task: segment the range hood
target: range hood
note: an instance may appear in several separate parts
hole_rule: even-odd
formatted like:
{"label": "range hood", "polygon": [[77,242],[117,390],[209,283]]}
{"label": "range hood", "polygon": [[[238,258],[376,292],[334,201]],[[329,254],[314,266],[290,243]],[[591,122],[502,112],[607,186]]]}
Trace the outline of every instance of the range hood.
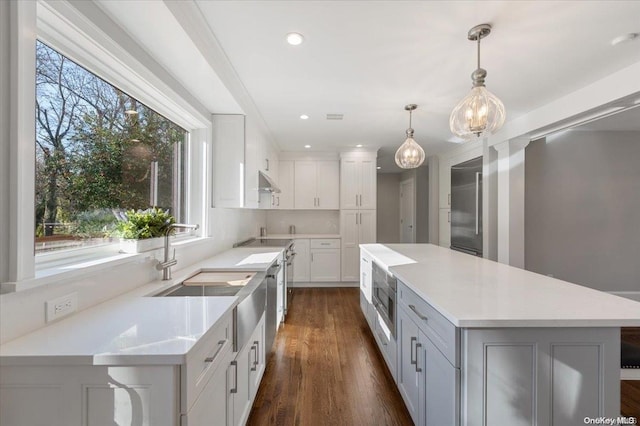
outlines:
{"label": "range hood", "polygon": [[273,180],[266,174],[259,170],[259,180],[258,191],[263,192],[280,193],[281,191]]}

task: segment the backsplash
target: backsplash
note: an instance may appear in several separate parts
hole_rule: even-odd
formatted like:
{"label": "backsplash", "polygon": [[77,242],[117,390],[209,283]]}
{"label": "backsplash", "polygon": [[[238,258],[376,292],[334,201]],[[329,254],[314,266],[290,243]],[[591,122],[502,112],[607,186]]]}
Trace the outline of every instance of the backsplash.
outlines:
{"label": "backsplash", "polygon": [[285,234],[289,233],[289,225],[295,225],[297,234],[340,234],[339,211],[335,210],[271,210],[267,212],[267,234]]}

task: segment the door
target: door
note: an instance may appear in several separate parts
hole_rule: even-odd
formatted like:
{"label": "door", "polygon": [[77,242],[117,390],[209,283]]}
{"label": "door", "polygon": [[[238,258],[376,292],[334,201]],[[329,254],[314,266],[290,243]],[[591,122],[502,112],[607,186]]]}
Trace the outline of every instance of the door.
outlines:
{"label": "door", "polygon": [[276,193],[275,196],[276,197],[275,208],[282,209],[294,209],[294,161],[288,160],[279,161],[279,173],[277,182],[281,190],[281,193]]}
{"label": "door", "polygon": [[359,175],[359,209],[377,209],[376,201],[377,197],[376,190],[377,175],[376,170],[377,163],[375,159],[369,160],[360,160]]}
{"label": "door", "polygon": [[296,239],[294,242],[295,252],[296,254],[293,258],[293,282],[308,282],[310,278],[309,266],[310,262],[310,239]]}
{"label": "door", "polygon": [[340,193],[341,200],[340,205],[340,209],[357,209],[359,206],[359,178],[360,180],[359,171],[359,162],[356,160],[342,159],[341,163],[340,180],[341,184]]}
{"label": "door", "polygon": [[459,394],[460,370],[454,367],[447,359],[428,338],[424,339],[425,345],[425,370],[426,374],[425,391],[426,408],[425,416],[427,425],[448,425],[455,426],[459,425]]}
{"label": "door", "polygon": [[213,139],[215,152],[214,156],[215,172],[215,207],[244,207],[243,189],[245,158],[245,115],[214,114],[212,118],[213,124]]}
{"label": "door", "polygon": [[295,209],[316,209],[317,198],[316,189],[316,161],[301,161],[296,160],[294,167],[295,171],[294,200]]}
{"label": "door", "polygon": [[398,329],[399,358],[397,376],[397,384],[406,406],[413,420],[414,424],[419,425],[423,424],[420,420],[421,407],[423,403],[421,396],[424,386],[423,368],[418,363],[419,353],[421,349],[420,336],[420,331],[418,327],[402,308],[398,310],[397,322]]}
{"label": "door", "polygon": [[414,179],[408,179],[400,183],[400,243],[415,243],[415,198]]}
{"label": "door", "polygon": [[358,213],[358,244],[363,244],[376,243],[376,210],[360,210]]}
{"label": "door", "polygon": [[218,370],[213,374],[204,388],[187,414],[181,416],[181,426],[198,426],[212,423],[210,419],[216,419],[216,424],[229,426],[233,424],[233,397],[235,394],[230,394],[230,386],[234,384],[235,376],[235,365],[229,365],[227,357],[227,362],[218,366]]}
{"label": "door", "polygon": [[341,272],[340,267],[340,249],[319,249],[310,251],[311,258],[310,269],[310,281],[315,282],[333,282],[340,281]]}
{"label": "door", "polygon": [[339,202],[340,204],[340,185],[339,178],[340,180],[339,161],[317,161],[316,166],[316,186],[317,202],[316,207],[322,209],[338,210],[340,207]]}

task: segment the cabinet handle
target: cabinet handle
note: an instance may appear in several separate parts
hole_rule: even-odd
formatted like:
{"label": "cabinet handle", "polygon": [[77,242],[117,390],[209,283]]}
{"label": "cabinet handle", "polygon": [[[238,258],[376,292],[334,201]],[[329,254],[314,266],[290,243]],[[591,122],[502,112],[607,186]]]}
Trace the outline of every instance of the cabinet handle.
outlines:
{"label": "cabinet handle", "polygon": [[238,385],[237,376],[238,372],[237,361],[233,360],[235,361],[231,361],[231,364],[234,368],[234,386],[231,390],[230,388],[230,393],[234,394],[238,392],[237,383]]}
{"label": "cabinet handle", "polygon": [[226,340],[222,340],[218,341],[218,348],[214,354],[213,356],[205,358],[204,362],[206,363],[210,363],[213,362],[223,347],[227,340],[225,339]]}
{"label": "cabinet handle", "polygon": [[359,205],[361,208],[362,204],[362,196],[360,193],[359,198]]}
{"label": "cabinet handle", "polygon": [[279,195],[277,198],[277,206],[280,206]]}
{"label": "cabinet handle", "polygon": [[320,199],[318,196],[317,200],[318,200],[317,206],[320,207]]}
{"label": "cabinet handle", "polygon": [[359,213],[359,217],[360,215],[359,219],[359,223],[362,224],[362,213]]}
{"label": "cabinet handle", "polygon": [[411,310],[422,320],[424,321],[428,321],[428,317],[427,317],[423,315],[418,311],[414,305],[408,305]]}
{"label": "cabinet handle", "polygon": [[257,370],[257,366],[259,363],[259,341],[254,341],[255,349],[254,367],[253,368],[252,370],[255,371]]}
{"label": "cabinet handle", "polygon": [[410,344],[410,361],[412,365],[416,365],[417,364],[417,360],[414,360],[414,355],[413,357],[414,351],[413,353],[414,342],[417,342],[417,337],[411,337]]}
{"label": "cabinet handle", "polygon": [[449,210],[448,215],[448,223],[451,223],[451,213]]}
{"label": "cabinet handle", "polygon": [[356,213],[355,216],[355,222],[357,226],[358,224],[358,213]]}
{"label": "cabinet handle", "polygon": [[416,343],[416,361],[415,365],[416,371],[417,372],[419,373],[422,372],[422,368],[419,367],[418,358],[418,349],[422,347],[422,344],[420,343]]}
{"label": "cabinet handle", "polygon": [[448,197],[448,204],[450,207],[451,203],[451,195],[449,192]]}
{"label": "cabinet handle", "polygon": [[314,259],[313,254],[312,252],[311,254],[311,261],[312,263]]}
{"label": "cabinet handle", "polygon": [[264,170],[269,171],[269,159],[265,159],[266,163],[266,169]]}

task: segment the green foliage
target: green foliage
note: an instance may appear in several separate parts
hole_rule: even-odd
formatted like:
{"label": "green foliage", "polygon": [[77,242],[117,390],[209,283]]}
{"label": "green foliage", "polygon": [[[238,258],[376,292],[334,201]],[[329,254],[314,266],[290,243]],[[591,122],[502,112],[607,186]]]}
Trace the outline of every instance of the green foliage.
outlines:
{"label": "green foliage", "polygon": [[111,234],[127,239],[145,239],[164,236],[165,232],[171,224],[175,223],[175,218],[170,214],[168,210],[163,210],[159,208],[151,208],[144,210],[130,210],[122,214],[121,220],[117,223],[115,231]]}
{"label": "green foliage", "polygon": [[97,210],[82,212],[75,217],[75,224],[71,229],[71,234],[84,238],[97,238],[109,235],[115,231],[118,220],[110,209],[95,209]]}

